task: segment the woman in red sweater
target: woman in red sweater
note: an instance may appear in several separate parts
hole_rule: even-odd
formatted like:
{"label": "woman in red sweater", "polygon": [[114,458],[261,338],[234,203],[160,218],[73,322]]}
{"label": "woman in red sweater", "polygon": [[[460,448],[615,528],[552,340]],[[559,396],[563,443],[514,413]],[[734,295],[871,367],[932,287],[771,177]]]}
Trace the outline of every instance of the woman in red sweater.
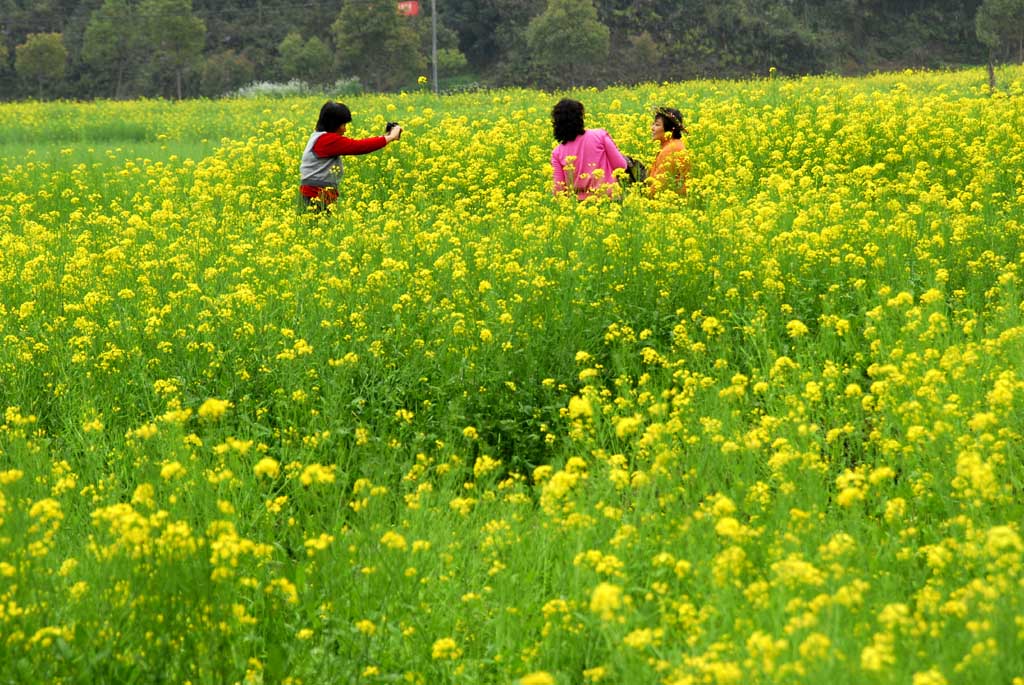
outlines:
{"label": "woman in red sweater", "polygon": [[321,108],[315,130],[306,145],[300,164],[300,194],[305,208],[317,211],[325,209],[338,199],[338,186],[343,174],[342,156],[366,154],[375,151],[400,138],[402,131],[401,127],[396,125],[390,128],[385,135],[355,140],[344,136],[347,126],[352,120],[351,110],[342,103],[328,101]]}

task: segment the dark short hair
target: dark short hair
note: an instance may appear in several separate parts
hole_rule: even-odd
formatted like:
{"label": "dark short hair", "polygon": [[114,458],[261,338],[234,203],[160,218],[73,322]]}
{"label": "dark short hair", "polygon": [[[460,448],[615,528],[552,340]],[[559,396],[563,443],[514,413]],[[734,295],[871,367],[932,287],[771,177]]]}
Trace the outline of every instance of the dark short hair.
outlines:
{"label": "dark short hair", "polygon": [[661,119],[664,129],[672,133],[672,138],[679,139],[683,133],[688,133],[682,122],[682,117],[681,113],[678,109],[670,107],[660,107],[655,110],[654,116],[655,120]]}
{"label": "dark short hair", "polygon": [[341,125],[346,124],[352,121],[352,117],[350,109],[344,104],[332,101],[328,101],[321,108],[315,130],[322,132],[332,132],[337,130]]}
{"label": "dark short hair", "polygon": [[552,119],[554,138],[560,143],[566,143],[573,140],[585,132],[584,123],[584,105],[579,101],[563,97],[552,109]]}

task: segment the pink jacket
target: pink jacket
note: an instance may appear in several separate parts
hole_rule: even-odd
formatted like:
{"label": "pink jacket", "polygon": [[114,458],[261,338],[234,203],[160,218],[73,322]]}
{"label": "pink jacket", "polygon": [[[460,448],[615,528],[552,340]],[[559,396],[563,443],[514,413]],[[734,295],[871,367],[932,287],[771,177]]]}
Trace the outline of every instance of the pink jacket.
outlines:
{"label": "pink jacket", "polygon": [[570,142],[560,144],[552,151],[551,160],[553,175],[553,192],[557,194],[571,188],[576,190],[578,199],[582,200],[604,185],[608,185],[607,191],[610,195],[616,181],[613,171],[626,168],[627,162],[605,129],[589,129]]}

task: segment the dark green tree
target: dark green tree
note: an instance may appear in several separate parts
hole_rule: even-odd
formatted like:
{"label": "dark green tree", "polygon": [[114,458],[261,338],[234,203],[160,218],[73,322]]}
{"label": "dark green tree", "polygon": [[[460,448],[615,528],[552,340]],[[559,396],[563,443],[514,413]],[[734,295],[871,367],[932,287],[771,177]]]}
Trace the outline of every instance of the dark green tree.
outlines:
{"label": "dark green tree", "polygon": [[249,59],[233,50],[225,50],[205,57],[200,75],[200,93],[207,97],[215,97],[237,89],[252,82],[254,78],[254,66]]}
{"label": "dark green tree", "polygon": [[333,26],[338,66],[345,76],[357,76],[366,87],[376,90],[391,90],[415,84],[418,76],[426,72],[426,61],[419,49],[418,36],[409,18],[399,16],[393,0],[345,0]]}
{"label": "dark green tree", "polygon": [[306,0],[287,2],[275,2],[271,0],[193,0],[193,12],[205,21],[208,38],[207,53],[231,50],[250,59],[260,80],[279,79],[277,46],[288,33],[296,31],[306,39],[313,37],[329,40],[330,24],[340,5],[339,0]]}
{"label": "dark green tree", "polygon": [[143,0],[139,7],[141,35],[150,49],[150,66],[156,77],[173,77],[175,96],[181,100],[184,94],[184,83],[186,76],[194,72],[201,62],[206,35],[205,22],[193,14],[192,0]]}
{"label": "dark green tree", "polygon": [[456,48],[439,48],[437,56],[439,73],[447,76],[464,73],[468,67],[468,63],[466,58],[461,51]]}
{"label": "dark green tree", "polygon": [[523,68],[528,60],[525,33],[529,21],[543,11],[546,5],[545,0],[444,0],[443,9],[439,9],[439,16],[458,34],[458,46],[465,55],[470,65],[479,70],[490,71],[505,63],[507,72],[512,74]]}
{"label": "dark green tree", "polygon": [[608,56],[610,45],[610,29],[599,21],[596,8],[592,0],[549,0],[544,12],[529,22],[525,37],[533,60],[549,74],[558,75],[568,83],[576,84],[592,75]]}
{"label": "dark green tree", "polygon": [[661,48],[649,32],[645,31],[640,33],[628,35],[625,40],[627,47],[621,60],[615,60],[623,70],[622,76],[630,80],[639,82],[657,80],[660,74]]}
{"label": "dark green tree", "polygon": [[58,83],[63,79],[66,71],[68,54],[61,33],[34,33],[27,36],[25,43],[17,46],[15,52],[15,68],[18,75],[25,80],[34,82],[37,86],[38,97],[43,98],[45,85]]}
{"label": "dark green tree", "polygon": [[987,68],[990,92],[995,90],[995,79],[994,62],[1009,51],[1015,49],[1018,61],[1024,61],[1024,0],[984,0],[975,17],[975,23],[977,38],[988,50]]}
{"label": "dark green tree", "polygon": [[68,3],[61,0],[2,0],[0,4],[0,24],[5,32],[21,42],[30,33],[61,32],[65,25],[66,18],[70,11],[77,3],[73,2]]}
{"label": "dark green tree", "polygon": [[291,32],[281,42],[278,47],[279,58],[278,62],[281,73],[288,79],[297,79],[306,83],[327,84],[334,80],[336,73],[331,52],[327,45],[319,38],[315,36],[306,40],[297,32]]}
{"label": "dark green tree", "polygon": [[[445,15],[439,11],[437,21],[436,30],[438,66],[438,76],[442,81],[447,77],[465,73],[468,67],[468,62],[465,56],[459,48],[459,35],[448,26]],[[427,4],[426,0],[420,0],[421,11],[418,16],[403,18],[412,25],[419,38],[419,53],[426,57],[424,75],[429,70],[433,38],[431,20],[429,11],[424,12],[423,7]],[[440,0],[436,5],[445,6],[445,0]]]}
{"label": "dark green tree", "polygon": [[989,50],[991,55],[1004,58],[1009,54],[1015,54],[1017,62],[1024,62],[1024,0],[984,0],[976,13],[975,22],[977,37]]}
{"label": "dark green tree", "polygon": [[142,59],[142,42],[139,35],[139,22],[127,0],[104,0],[102,6],[93,12],[85,28],[81,55],[83,62],[96,71],[106,76],[113,84],[113,98],[118,99],[124,97],[126,85],[130,75]]}

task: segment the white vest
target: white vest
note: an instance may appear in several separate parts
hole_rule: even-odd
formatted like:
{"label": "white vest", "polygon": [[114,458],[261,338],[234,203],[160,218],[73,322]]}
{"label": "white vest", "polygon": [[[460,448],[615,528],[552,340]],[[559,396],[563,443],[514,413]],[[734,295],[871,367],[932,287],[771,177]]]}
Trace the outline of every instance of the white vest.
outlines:
{"label": "white vest", "polygon": [[320,158],[313,151],[314,144],[325,132],[319,131],[312,134],[307,144],[301,159],[300,170],[300,185],[319,187],[330,187],[337,188],[343,174],[343,164],[340,156]]}

